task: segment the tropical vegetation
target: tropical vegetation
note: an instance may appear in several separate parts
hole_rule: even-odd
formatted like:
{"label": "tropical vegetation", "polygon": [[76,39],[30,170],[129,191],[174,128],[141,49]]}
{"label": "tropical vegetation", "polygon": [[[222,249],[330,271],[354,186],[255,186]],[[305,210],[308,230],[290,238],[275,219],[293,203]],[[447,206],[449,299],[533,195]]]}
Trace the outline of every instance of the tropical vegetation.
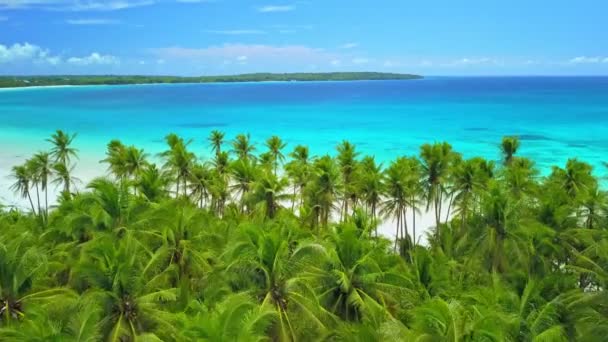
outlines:
{"label": "tropical vegetation", "polygon": [[[12,169],[15,194],[23,198],[24,208],[3,208],[0,219],[0,341],[605,341],[608,331],[608,196],[591,165],[573,158],[542,176],[532,160],[518,155],[519,139],[505,136],[496,153],[503,155],[498,161],[463,157],[446,142],[423,145],[418,155],[398,156],[386,165],[359,152],[354,144],[344,140],[333,155],[313,156],[305,146],[291,146],[275,135],[259,146],[245,133],[227,142],[224,132],[212,131],[207,139],[211,153],[202,159],[189,141],[172,133],[165,138],[166,150],[156,156],[116,140],[109,142],[103,163],[108,174],[84,185],[73,175],[77,160],[76,135],[58,131],[49,138],[50,148]],[[432,217],[433,227],[422,227],[415,219],[425,212]],[[387,237],[380,230],[381,225],[394,231]]]}

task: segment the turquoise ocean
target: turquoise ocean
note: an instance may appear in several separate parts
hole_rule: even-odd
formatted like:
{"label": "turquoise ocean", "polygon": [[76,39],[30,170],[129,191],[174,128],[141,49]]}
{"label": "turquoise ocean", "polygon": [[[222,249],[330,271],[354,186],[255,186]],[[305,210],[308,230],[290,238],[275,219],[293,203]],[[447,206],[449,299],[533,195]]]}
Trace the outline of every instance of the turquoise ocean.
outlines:
{"label": "turquoise ocean", "polygon": [[575,157],[593,164],[598,175],[606,174],[601,162],[608,161],[608,77],[433,77],[420,80],[400,81],[298,82],[57,87],[28,89],[0,89],[0,170],[4,179],[12,163],[49,146],[45,139],[56,129],[79,133],[75,145],[81,152],[81,164],[89,163],[87,173],[103,173],[104,167],[96,162],[103,158],[107,141],[114,139],[139,146],[152,155],[166,149],[162,137],[171,132],[193,139],[192,150],[204,159],[210,152],[206,138],[212,129],[226,131],[228,140],[239,133],[250,133],[260,152],[264,149],[263,140],[272,135],[278,135],[288,142],[288,150],[299,144],[307,144],[314,154],[334,153],[336,144],[345,139],[354,143],[362,154],[371,154],[385,164],[398,155],[417,155],[420,144],[438,141],[447,141],[466,157],[479,156],[495,160],[500,159],[498,145],[503,135],[518,135],[523,143],[519,154],[532,158],[545,175],[552,165],[564,165],[568,158]]}

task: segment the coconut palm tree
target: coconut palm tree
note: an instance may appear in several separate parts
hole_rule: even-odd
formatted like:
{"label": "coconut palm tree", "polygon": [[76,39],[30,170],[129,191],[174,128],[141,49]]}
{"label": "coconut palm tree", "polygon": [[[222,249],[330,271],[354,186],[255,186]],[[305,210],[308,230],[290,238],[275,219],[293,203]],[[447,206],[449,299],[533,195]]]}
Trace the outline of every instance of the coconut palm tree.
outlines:
{"label": "coconut palm tree", "polygon": [[167,305],[177,299],[177,290],[160,285],[161,279],[156,277],[157,273],[148,270],[148,266],[152,264],[155,260],[150,252],[145,250],[132,236],[128,235],[120,241],[115,241],[111,235],[105,235],[94,240],[92,244],[86,246],[83,259],[80,260],[74,272],[74,281],[84,288],[92,288],[86,294],[103,308],[101,315],[101,330],[105,340],[114,341],[134,340],[145,333],[149,337],[172,339],[178,335],[170,313],[166,311]]}
{"label": "coconut palm tree", "polygon": [[246,160],[254,158],[252,153],[256,150],[255,145],[251,143],[250,139],[250,135],[239,134],[232,143],[233,149],[232,151],[239,159]]}
{"label": "coconut palm tree", "polygon": [[356,173],[356,167],[357,163],[356,159],[359,154],[356,150],[355,146],[348,141],[344,141],[336,147],[338,154],[336,158],[340,169],[343,187],[344,191],[342,201],[341,214],[341,220],[345,220],[349,212],[349,201],[352,202],[354,194],[356,193],[355,189],[357,176]]}
{"label": "coconut palm tree", "polygon": [[139,172],[139,176],[135,183],[135,187],[140,195],[151,202],[159,202],[168,196],[168,188],[170,180],[167,174],[160,171],[155,164],[148,164]]}
{"label": "coconut palm tree", "polygon": [[270,219],[274,218],[277,212],[281,207],[281,202],[288,200],[291,196],[285,193],[288,183],[287,179],[283,178],[278,178],[272,174],[265,174],[262,178],[255,182],[252,197],[252,201],[257,206],[261,206],[264,214],[266,218]]}
{"label": "coconut palm tree", "polygon": [[77,134],[72,134],[66,133],[61,130],[57,130],[47,141],[53,144],[53,146],[50,152],[51,157],[53,157],[56,162],[63,164],[67,168],[69,165],[72,157],[77,159],[77,154],[78,150],[72,147],[71,146]]}
{"label": "coconut palm tree", "polygon": [[520,142],[518,137],[512,136],[502,137],[501,148],[501,153],[502,151],[504,165],[509,166],[511,163],[520,146]]}
{"label": "coconut palm tree", "polygon": [[19,165],[13,167],[11,177],[16,180],[11,186],[12,190],[23,198],[27,198],[31,206],[32,213],[35,215],[36,213],[32,199],[31,195],[32,175],[28,172],[30,171],[26,165]]}
{"label": "coconut palm tree", "polygon": [[192,169],[190,176],[190,195],[194,200],[195,198],[200,208],[203,208],[205,202],[209,200],[209,195],[212,179],[212,171],[204,164],[196,164]]}
{"label": "coconut palm tree", "polygon": [[107,163],[109,172],[117,179],[122,182],[126,181],[127,173],[126,151],[127,147],[117,140],[111,140],[107,145],[106,158],[101,161],[101,163]]}
{"label": "coconut palm tree", "polygon": [[375,315],[382,314],[391,315],[399,301],[404,300],[412,294],[407,290],[411,285],[411,281],[403,275],[398,259],[393,259],[382,252],[387,246],[381,243],[375,244],[366,239],[367,232],[348,226],[338,227],[327,236],[329,244],[327,251],[328,255],[327,264],[322,264],[313,271],[316,276],[315,286],[322,304],[334,314],[346,321],[352,321],[373,320]]}
{"label": "coconut palm tree", "polygon": [[212,130],[208,139],[208,140],[211,146],[213,152],[215,153],[216,157],[220,155],[223,151],[221,149],[224,141],[225,133],[217,130]]}
{"label": "coconut palm tree", "polygon": [[382,200],[382,195],[384,192],[384,185],[381,165],[377,165],[373,157],[365,157],[361,162],[359,176],[356,186],[357,192],[365,205],[375,227],[375,233],[377,238],[377,218],[378,208]]}
{"label": "coconut palm tree", "polygon": [[[298,336],[309,334],[315,334],[305,339],[312,338],[325,330],[330,317],[320,306],[304,272],[308,266],[318,261],[324,253],[324,248],[319,244],[302,242],[294,246],[296,230],[275,230],[266,231],[252,227],[244,230],[228,251],[228,259],[227,273],[238,275],[238,280],[251,283],[252,293],[259,301],[264,308],[271,308],[277,313],[278,319],[271,333],[272,338],[284,341],[292,341],[299,340]],[[302,320],[307,324],[299,324]]]}
{"label": "coconut palm tree", "polygon": [[195,155],[188,150],[187,147],[191,141],[186,141],[174,134],[170,134],[164,137],[170,149],[160,154],[165,161],[164,168],[174,175],[176,190],[176,197],[180,196],[180,188],[181,188],[185,197],[187,190],[187,182],[196,159]]}
{"label": "coconut palm tree", "polygon": [[[292,207],[292,211],[295,209],[296,197],[299,197],[299,206],[302,206],[304,198],[304,190],[310,178],[311,166],[311,160],[308,148],[299,144],[289,155],[293,159],[287,163],[285,167],[286,173],[293,187]],[[299,191],[299,196],[297,195]]]}
{"label": "coconut palm tree", "polygon": [[254,182],[259,178],[260,172],[255,162],[248,159],[239,159],[232,163],[230,167],[231,173],[234,183],[231,187],[240,202],[241,213],[251,209],[248,205],[249,200],[248,196],[253,187]]}
{"label": "coconut palm tree", "polygon": [[320,225],[327,228],[332,211],[336,208],[335,203],[341,194],[342,186],[340,182],[340,174],[337,166],[334,160],[328,156],[324,156],[314,161],[311,177],[311,181],[307,185],[305,190],[307,199],[306,205],[312,210],[312,226],[316,228]]}
{"label": "coconut palm tree", "polygon": [[405,157],[400,157],[392,162],[389,167],[385,170],[384,179],[385,187],[385,195],[386,199],[380,204],[382,208],[380,213],[387,218],[392,218],[396,221],[395,240],[395,246],[395,251],[399,240],[412,240],[407,230],[406,211],[409,204],[409,199],[405,191],[407,179],[407,170],[404,166],[405,162]]}
{"label": "coconut palm tree", "polygon": [[279,165],[283,163],[285,159],[285,157],[281,151],[288,145],[282,141],[280,137],[276,136],[273,136],[266,140],[266,145],[270,154],[272,158],[271,159],[273,163],[275,176],[276,176]]}
{"label": "coconut palm tree", "polygon": [[421,146],[420,155],[422,162],[422,172],[424,176],[424,185],[426,194],[427,210],[433,205],[437,231],[441,221],[441,214],[450,168],[452,161],[455,157],[455,153],[452,151],[452,147],[447,142],[437,143],[432,145],[426,144]]}
{"label": "coconut palm tree", "polygon": [[200,308],[192,319],[188,321],[188,327],[185,334],[192,340],[213,342],[244,341],[264,341],[268,339],[267,333],[278,320],[277,313],[273,309],[268,306],[260,306],[247,293],[239,293],[230,295],[219,303],[212,309],[205,307],[203,303],[197,303]]}
{"label": "coconut palm tree", "polygon": [[79,178],[73,176],[74,169],[73,165],[69,170],[64,163],[55,163],[52,167],[55,177],[52,182],[58,186],[63,185],[63,189],[62,193],[69,198],[71,194],[72,185],[81,181]]}
{"label": "coconut palm tree", "polygon": [[44,215],[45,219],[48,218],[48,185],[53,173],[53,169],[51,161],[50,154],[46,152],[39,152],[33,156],[30,162],[31,171],[34,175],[34,179],[38,180],[41,190],[44,191],[45,197],[45,206]]}

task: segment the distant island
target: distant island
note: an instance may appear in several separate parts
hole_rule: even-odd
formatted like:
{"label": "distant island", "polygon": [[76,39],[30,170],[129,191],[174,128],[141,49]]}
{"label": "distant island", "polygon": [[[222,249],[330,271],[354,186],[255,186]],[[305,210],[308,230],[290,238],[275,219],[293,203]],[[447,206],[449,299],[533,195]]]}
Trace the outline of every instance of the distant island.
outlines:
{"label": "distant island", "polygon": [[402,80],[421,79],[422,76],[410,74],[371,72],[332,72],[330,73],[255,73],[234,75],[214,76],[181,77],[177,76],[128,76],[106,75],[97,76],[87,75],[21,76],[0,76],[0,88],[28,87],[39,86],[82,85],[111,85],[177,83],[206,83],[229,82],[256,82],[279,81],[344,81],[367,80]]}

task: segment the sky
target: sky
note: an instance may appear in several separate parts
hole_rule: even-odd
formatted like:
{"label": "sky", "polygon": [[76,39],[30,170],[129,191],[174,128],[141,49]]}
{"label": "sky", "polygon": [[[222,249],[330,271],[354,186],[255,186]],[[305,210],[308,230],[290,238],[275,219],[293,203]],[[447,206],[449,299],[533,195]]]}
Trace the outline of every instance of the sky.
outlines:
{"label": "sky", "polygon": [[256,72],[294,72],[371,71],[413,73],[427,75],[608,75],[608,0],[598,0],[293,0],[0,0],[0,75],[57,74],[217,75]]}

